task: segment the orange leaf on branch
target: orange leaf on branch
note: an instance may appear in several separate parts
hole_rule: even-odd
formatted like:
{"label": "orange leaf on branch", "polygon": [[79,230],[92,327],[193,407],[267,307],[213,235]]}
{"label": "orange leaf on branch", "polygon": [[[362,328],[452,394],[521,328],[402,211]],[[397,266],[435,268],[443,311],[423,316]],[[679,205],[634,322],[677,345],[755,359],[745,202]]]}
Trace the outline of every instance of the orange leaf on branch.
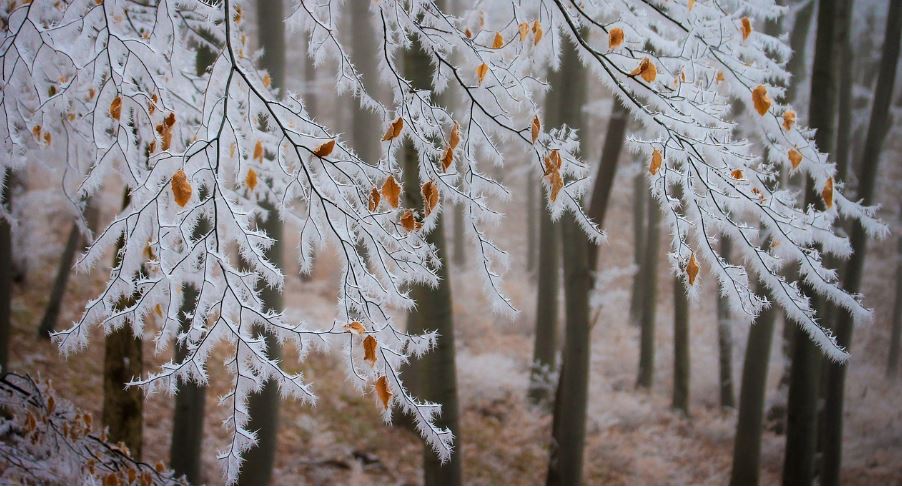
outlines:
{"label": "orange leaf on branch", "polygon": [[755,108],[759,115],[764,116],[768,111],[772,104],[772,101],[768,94],[765,85],[758,85],[752,92],[753,103]]}
{"label": "orange leaf on branch", "polygon": [[650,58],[646,57],[640,61],[639,65],[630,72],[630,76],[639,76],[648,83],[652,83],[656,79],[657,73],[657,68]]}
{"label": "orange leaf on branch", "polygon": [[399,208],[401,188],[397,181],[393,175],[389,175],[384,182],[381,189],[382,196],[389,204],[393,208]]}
{"label": "orange leaf on branch", "polygon": [[192,188],[186,174],[183,169],[179,169],[173,176],[171,182],[171,187],[175,201],[180,207],[184,207],[190,199],[192,194]]}
{"label": "orange leaf on branch", "polygon": [[404,122],[402,118],[398,117],[390,124],[385,133],[382,139],[384,141],[388,141],[392,140],[396,138],[400,135],[402,131],[404,126]]}
{"label": "orange leaf on branch", "polygon": [[372,365],[370,366],[375,366],[377,359],[376,353],[377,347],[377,341],[372,335],[368,335],[363,341],[364,355],[364,360]]}
{"label": "orange leaf on branch", "polygon": [[652,155],[651,160],[649,166],[649,172],[652,176],[656,175],[662,164],[663,160],[662,154],[658,149],[654,149]]}
{"label": "orange leaf on branch", "polygon": [[699,272],[699,266],[694,254],[694,252],[691,256],[686,268],[687,277],[690,286],[694,285],[694,283]]}
{"label": "orange leaf on branch", "polygon": [[331,154],[335,146],[335,140],[333,139],[322,143],[314,149],[314,155],[320,158],[324,158]]}
{"label": "orange leaf on branch", "polygon": [[622,28],[618,27],[615,27],[610,30],[609,35],[609,49],[613,50],[619,48],[623,44],[624,40],[624,32]]}
{"label": "orange leaf on branch", "polygon": [[434,181],[428,181],[421,186],[421,191],[424,202],[424,210],[425,216],[429,216],[434,209],[438,204],[440,194],[438,188]]}
{"label": "orange leaf on branch", "polygon": [[370,212],[374,212],[378,209],[381,198],[381,196],[379,191],[376,187],[372,187],[370,192],[368,206]]}
{"label": "orange leaf on branch", "polygon": [[376,381],[375,385],[375,389],[379,399],[383,406],[383,408],[387,410],[390,402],[393,396],[393,394],[390,390],[385,376],[380,376]]}

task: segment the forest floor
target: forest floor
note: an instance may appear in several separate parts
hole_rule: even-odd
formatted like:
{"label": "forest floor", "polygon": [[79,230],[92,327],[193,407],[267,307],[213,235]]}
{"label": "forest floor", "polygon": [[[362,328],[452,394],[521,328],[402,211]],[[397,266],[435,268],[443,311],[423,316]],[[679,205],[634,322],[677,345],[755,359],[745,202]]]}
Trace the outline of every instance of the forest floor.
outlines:
{"label": "forest floor", "polygon": [[[700,297],[691,305],[691,409],[688,417],[670,410],[672,362],[672,279],[665,258],[667,234],[662,240],[657,309],[655,385],[648,393],[634,390],[638,356],[638,329],[628,318],[630,275],[616,278],[606,286],[604,303],[592,332],[590,398],[585,461],[586,484],[723,484],[729,482],[736,412],[719,408],[715,288],[702,272]],[[457,447],[463,458],[464,480],[471,484],[544,484],[550,433],[550,414],[529,404],[525,398],[533,340],[536,277],[525,273],[525,219],[523,191],[515,191],[503,224],[491,232],[511,255],[511,267],[505,278],[505,289],[521,312],[514,320],[493,316],[480,286],[466,285],[476,279],[472,269],[452,267],[457,368],[462,414],[462,429]],[[420,484],[422,441],[402,427],[383,424],[373,398],[359,393],[346,382],[339,357],[314,352],[300,368],[320,396],[316,408],[285,400],[281,406],[275,484]],[[902,484],[902,380],[890,383],[884,379],[895,268],[895,241],[891,239],[870,246],[863,290],[866,304],[875,308],[874,322],[856,329],[847,383],[842,482],[849,484]],[[27,283],[16,287],[11,368],[52,379],[59,393],[99,417],[102,391],[103,342],[98,331],[86,350],[64,359],[49,342],[35,338],[57,261],[51,256],[29,270]],[[286,271],[286,301],[289,315],[315,323],[331,324],[335,305],[337,262],[333,255],[322,254],[311,278],[302,281],[291,267]],[[631,182],[628,174],[619,174],[607,223],[608,239],[601,251],[601,269],[628,267],[632,261]],[[215,455],[228,441],[221,423],[225,413],[214,398],[226,389],[228,380],[215,357],[209,363],[211,383],[205,423],[204,478],[213,484],[223,481]],[[148,396],[145,406],[144,460],[168,460],[173,399],[164,393]],[[59,326],[76,320],[85,302],[95,296],[104,281],[104,268],[88,274],[73,274]],[[777,432],[779,421],[770,421],[762,446],[762,484],[779,484],[785,438]],[[777,385],[784,366],[779,325],[774,339],[767,400],[768,409],[782,401]],[[747,332],[744,324],[733,328],[733,376],[738,385]],[[147,368],[166,360],[148,344],[144,355]],[[66,224],[45,226],[61,243]],[[898,201],[897,189],[881,192],[886,202]],[[111,198],[103,218],[110,219],[116,198]],[[511,177],[514,186],[523,187],[522,178]],[[900,181],[901,174],[891,174],[887,181]],[[294,363],[297,358],[287,351],[286,361]],[[286,262],[297,261],[289,251]]]}

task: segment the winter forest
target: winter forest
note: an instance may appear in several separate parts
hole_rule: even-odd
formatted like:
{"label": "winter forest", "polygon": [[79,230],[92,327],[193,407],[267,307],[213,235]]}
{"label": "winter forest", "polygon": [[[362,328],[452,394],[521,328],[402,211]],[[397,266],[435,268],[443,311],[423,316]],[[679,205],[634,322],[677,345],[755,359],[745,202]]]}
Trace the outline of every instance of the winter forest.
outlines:
{"label": "winter forest", "polygon": [[3,0],[0,11],[0,480],[4,484],[734,484],[901,484],[902,478],[902,82],[899,78],[902,1],[880,0]]}

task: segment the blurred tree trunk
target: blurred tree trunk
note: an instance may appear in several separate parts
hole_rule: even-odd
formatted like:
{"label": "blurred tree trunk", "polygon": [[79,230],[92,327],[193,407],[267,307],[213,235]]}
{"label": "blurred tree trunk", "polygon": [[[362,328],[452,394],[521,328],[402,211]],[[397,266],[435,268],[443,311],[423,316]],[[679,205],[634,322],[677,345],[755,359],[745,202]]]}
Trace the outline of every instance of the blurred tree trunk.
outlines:
{"label": "blurred tree trunk", "polygon": [[[38,332],[39,337],[48,338],[55,330],[69,278],[77,252],[85,243],[77,223],[73,223],[63,250],[48,302]],[[86,205],[85,214],[88,227],[92,228],[95,224],[97,209],[89,200]]]}
{"label": "blurred tree trunk", "polygon": [[[141,459],[143,436],[143,391],[136,387],[126,389],[124,384],[141,375],[143,358],[141,337],[135,337],[130,323],[127,319],[123,325],[105,336],[102,424],[109,429],[109,439],[111,443],[123,442],[130,451],[131,456],[136,459]],[[125,243],[125,233],[119,236],[115,250],[113,265],[114,270],[120,266],[122,257],[120,253]],[[136,296],[122,296],[115,309],[120,310],[134,305]],[[130,203],[129,188],[125,188],[122,209],[127,208]]]}
{"label": "blurred tree trunk", "polygon": [[[265,485],[271,482],[277,444],[280,396],[276,382],[271,380],[266,382],[260,392],[249,395],[248,410],[251,418],[247,426],[248,430],[257,432],[257,444],[245,453],[243,467],[239,473],[238,485]],[[278,93],[284,88],[286,47],[283,0],[256,0],[259,44],[263,51],[261,66],[269,72],[273,89]],[[276,268],[283,268],[284,229],[275,202],[264,200],[258,204],[268,213],[266,219],[258,222],[258,228],[266,233],[274,242],[264,255]],[[269,287],[261,280],[258,284],[265,311],[281,312],[284,307],[284,300],[280,289]],[[265,338],[267,354],[273,360],[281,359],[281,347],[274,335],[266,333]],[[265,332],[259,327],[253,332],[258,335]]]}
{"label": "blurred tree trunk", "polygon": [[634,178],[633,203],[632,207],[633,211],[634,254],[634,263],[636,270],[633,278],[630,307],[630,319],[634,324],[638,324],[642,314],[642,281],[643,257],[645,249],[646,203],[648,199],[648,190],[642,169],[640,169]]}
{"label": "blurred tree trunk", "polygon": [[685,414],[689,415],[690,389],[689,306],[686,286],[681,277],[677,276],[674,278],[674,376],[673,385],[672,408]]}
{"label": "blurred tree trunk", "polygon": [[538,248],[537,228],[538,224],[538,213],[545,209],[537,206],[537,193],[540,193],[541,189],[536,181],[540,176],[535,173],[537,172],[529,169],[526,173],[525,189],[527,198],[526,203],[527,222],[526,220],[527,240],[526,271],[535,279],[535,274],[537,262]]}
{"label": "blurred tree trunk", "polygon": [[60,260],[45,312],[42,319],[38,332],[39,337],[48,338],[55,329],[69,277],[75,256],[82,240],[79,228],[77,223],[72,223]]}
{"label": "blurred tree trunk", "polygon": [[[528,395],[532,403],[547,405],[551,400],[549,377],[556,368],[556,357],[558,350],[558,339],[557,334],[559,278],[560,265],[559,244],[560,235],[558,223],[553,222],[546,206],[546,197],[543,183],[538,185],[538,206],[537,210],[539,221],[539,253],[538,257],[535,337],[531,376]],[[558,73],[549,72],[548,79],[551,87],[545,98],[544,127],[554,127],[560,125],[558,106],[561,97]]]}
{"label": "blurred tree trunk", "polygon": [[[377,37],[373,27],[368,8],[349,8],[352,32],[351,41],[352,50],[351,54],[355,66],[363,77],[364,84],[374,97],[379,88],[378,65],[378,43],[374,42]],[[351,135],[354,147],[360,157],[369,164],[376,164],[380,158],[381,121],[380,117],[372,111],[361,108],[358,100],[353,97],[348,97],[351,108],[352,117],[351,126]]]}
{"label": "blurred tree trunk", "polygon": [[785,91],[785,101],[792,104],[796,98],[796,93],[805,74],[806,64],[805,58],[806,46],[810,30],[811,20],[813,16],[816,0],[807,0],[805,4],[798,9],[793,26],[789,36],[789,42],[792,53],[788,63],[788,69],[791,75],[791,79]]}
{"label": "blurred tree trunk", "polygon": [[[816,346],[799,326],[795,331],[787,408],[787,434],[783,473],[783,483],[793,485],[811,485],[815,479],[815,454],[817,442],[818,390],[822,357]],[[832,0],[821,0],[819,4],[815,53],[811,83],[811,101],[809,109],[809,124],[817,130],[815,140],[820,151],[830,154],[834,149],[837,82],[837,76],[834,61],[837,1]],[[823,209],[823,202],[813,180],[809,178],[806,184],[805,208],[813,205]],[[825,301],[809,284],[803,282],[801,286],[803,292],[808,298],[821,318]]]}
{"label": "blurred tree trunk", "polygon": [[466,252],[465,223],[464,206],[460,205],[453,205],[454,228],[453,232],[454,240],[453,250],[454,249],[453,261],[457,266],[462,266],[466,264]]}
{"label": "blurred tree trunk", "polygon": [[[417,303],[417,307],[409,312],[407,320],[407,331],[415,334],[433,330],[437,331],[440,337],[434,349],[407,368],[413,373],[414,392],[421,398],[442,404],[442,415],[436,422],[438,426],[449,428],[455,435],[455,452],[443,466],[431,448],[424,446],[423,453],[424,485],[462,485],[462,447],[457,386],[455,341],[451,289],[448,266],[442,265],[438,270],[439,284],[435,289],[423,284],[410,286],[410,296]],[[403,165],[404,202],[408,207],[422,212],[423,202],[420,185],[419,155],[409,141],[404,146]],[[428,55],[420,49],[418,43],[404,53],[404,74],[416,89],[431,89],[431,82]],[[425,240],[436,248],[439,259],[444,264],[448,262],[447,247],[444,232],[444,212],[438,215],[436,226],[431,232],[424,236]]]}
{"label": "blurred tree trunk", "polygon": [[[588,210],[588,215],[599,227],[603,226],[613,184],[618,166],[618,162],[624,139],[625,132],[629,116],[628,112],[616,97],[612,97],[612,106],[598,170],[595,180],[590,203]],[[590,244],[588,260],[589,269],[593,272],[597,270],[598,252],[598,246]]]}
{"label": "blurred tree trunk", "polygon": [[[761,440],[768,370],[775,320],[778,313],[776,306],[772,304],[757,316],[750,329],[744,359],[736,433],[734,442],[732,471],[730,481],[730,485],[758,485],[759,479]],[[757,293],[767,296],[768,292],[762,284],[758,283]]]}
{"label": "blurred tree trunk", "polygon": [[[561,220],[566,322],[562,366],[558,386],[559,390],[554,407],[553,436],[547,481],[547,485],[576,485],[581,483],[584,450],[586,414],[588,395],[590,352],[589,294],[593,287],[592,272],[589,267],[590,242],[574,216],[568,212]],[[564,43],[561,68],[560,89],[568,95],[561,97],[559,107],[559,121],[579,129],[581,133],[585,133],[585,121],[582,109],[586,101],[587,83],[576,49],[569,41]],[[611,166],[616,167],[616,159],[611,159]],[[600,201],[603,215],[605,201]]]}
{"label": "blurred tree trunk", "polygon": [[[892,325],[887,367],[886,374],[887,378],[893,380],[897,378],[899,368],[900,342],[902,342],[902,236],[899,236],[898,243],[896,281],[896,289],[894,306],[892,318]],[[902,216],[902,211],[899,215]]]}
{"label": "blurred tree trunk", "polygon": [[[862,171],[859,175],[858,198],[864,205],[874,205],[876,179],[881,150],[886,134],[891,126],[889,109],[892,103],[892,96],[902,34],[902,3],[895,0],[890,0],[881,62],[864,150],[858,167]],[[825,408],[824,454],[821,480],[823,484],[839,484],[841,461],[844,394],[844,386],[848,364],[826,363],[828,377]],[[852,294],[860,290],[867,244],[867,234],[859,220],[852,223],[851,245],[854,253],[846,266],[843,278],[843,288]],[[838,344],[848,349],[851,345],[854,320],[848,310],[838,308],[838,318],[835,332]]]}
{"label": "blurred tree trunk", "polygon": [[[728,299],[718,292],[717,305],[718,323],[719,382],[721,408],[731,408],[735,407],[732,365],[732,319]],[[720,244],[720,252],[723,259],[729,262],[731,251],[731,241],[726,237],[722,237]]]}
{"label": "blurred tree trunk", "polygon": [[[10,223],[4,218],[0,217],[0,374],[4,374],[8,370],[9,352],[10,346],[9,341],[11,329],[11,305],[13,276],[12,251],[12,235]],[[11,212],[12,204],[12,170],[6,169],[3,175],[2,186],[2,195],[0,195],[0,203],[8,213]]]}
{"label": "blurred tree trunk", "polygon": [[[196,485],[202,483],[202,464],[201,457],[206,396],[206,386],[191,381],[180,384],[176,389],[170,450],[170,465],[176,475],[185,475],[189,483]],[[187,332],[190,328],[191,319],[187,316],[194,311],[199,294],[195,286],[185,285],[183,289],[183,302],[178,314],[180,322],[180,333]],[[215,53],[207,45],[197,45],[196,70],[198,75],[204,74],[215,60]],[[193,233],[192,238],[195,241],[211,230],[210,222],[205,218],[201,218]],[[188,353],[187,348],[175,341],[175,363],[183,361]],[[206,196],[202,187],[199,199],[204,200]]]}
{"label": "blurred tree trunk", "polygon": [[637,388],[651,388],[654,376],[654,363],[655,359],[654,342],[656,311],[656,297],[657,271],[659,244],[659,210],[657,203],[652,197],[647,196],[647,229],[645,233],[644,254],[642,261],[642,267],[639,272],[641,280],[640,289],[641,301],[640,340],[640,355]]}

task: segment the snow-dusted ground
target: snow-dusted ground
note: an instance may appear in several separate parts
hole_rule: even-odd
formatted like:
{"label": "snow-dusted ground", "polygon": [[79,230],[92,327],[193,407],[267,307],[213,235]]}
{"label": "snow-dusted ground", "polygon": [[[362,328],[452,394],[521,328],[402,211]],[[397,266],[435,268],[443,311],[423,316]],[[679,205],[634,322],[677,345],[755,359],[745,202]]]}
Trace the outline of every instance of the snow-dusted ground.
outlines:
{"label": "snow-dusted ground", "polygon": [[[701,274],[703,290],[691,307],[692,414],[687,419],[670,411],[672,360],[672,284],[662,245],[658,295],[655,384],[650,394],[634,391],[638,352],[638,330],[628,319],[630,276],[619,277],[609,284],[612,292],[593,329],[592,369],[585,470],[586,482],[642,484],[722,483],[728,482],[736,414],[718,408],[715,293],[710,279]],[[534,323],[535,281],[525,273],[525,219],[522,175],[506,177],[514,190],[503,226],[494,229],[496,239],[511,252],[511,267],[504,286],[522,312],[513,320],[492,316],[480,286],[471,286],[473,270],[453,268],[451,274],[458,345],[458,367],[463,425],[461,450],[466,483],[543,484],[551,417],[527,405],[525,397]],[[334,357],[313,353],[303,368],[319,395],[319,405],[313,409],[293,402],[283,402],[275,482],[282,484],[317,483],[416,483],[420,482],[421,441],[402,427],[384,426],[372,398],[359,395],[344,379],[344,369]],[[895,267],[895,239],[870,245],[864,284],[865,302],[876,310],[874,323],[856,329],[847,388],[843,482],[848,483],[902,484],[902,380],[890,385],[884,378]],[[63,359],[49,343],[34,338],[56,265],[52,243],[46,251],[50,259],[32,259],[27,286],[18,288],[14,301],[13,368],[52,378],[56,389],[80,406],[99,415],[103,343],[98,335],[83,353]],[[293,263],[287,269],[286,298],[290,314],[313,322],[331,323],[335,304],[336,260],[323,253],[310,280],[298,279]],[[632,261],[631,182],[626,170],[622,170],[615,189],[606,227],[609,239],[601,251],[602,268],[629,266]],[[213,397],[225,390],[227,377],[215,369],[222,361],[211,360],[211,393],[206,420],[205,478],[212,483],[221,481],[215,452],[226,445],[227,436],[220,424],[223,414]],[[165,395],[150,396],[145,407],[145,459],[167,460],[173,400]],[[74,321],[85,301],[96,293],[105,278],[103,268],[88,275],[73,275],[60,322]],[[763,438],[762,483],[780,483],[784,438],[770,431]],[[878,193],[892,211],[899,201],[902,167],[890,157]],[[777,384],[782,368],[781,329],[778,324],[772,354],[768,406],[776,399]],[[43,226],[28,222],[29,229],[61,243],[68,228],[60,216],[50,215]],[[747,330],[741,327],[734,329],[734,376],[738,384]],[[104,218],[109,219],[118,199],[113,194],[104,205]],[[145,355],[148,366],[161,361],[148,346]],[[899,226],[890,212],[885,213],[898,236]],[[285,261],[296,261],[291,252]]]}

